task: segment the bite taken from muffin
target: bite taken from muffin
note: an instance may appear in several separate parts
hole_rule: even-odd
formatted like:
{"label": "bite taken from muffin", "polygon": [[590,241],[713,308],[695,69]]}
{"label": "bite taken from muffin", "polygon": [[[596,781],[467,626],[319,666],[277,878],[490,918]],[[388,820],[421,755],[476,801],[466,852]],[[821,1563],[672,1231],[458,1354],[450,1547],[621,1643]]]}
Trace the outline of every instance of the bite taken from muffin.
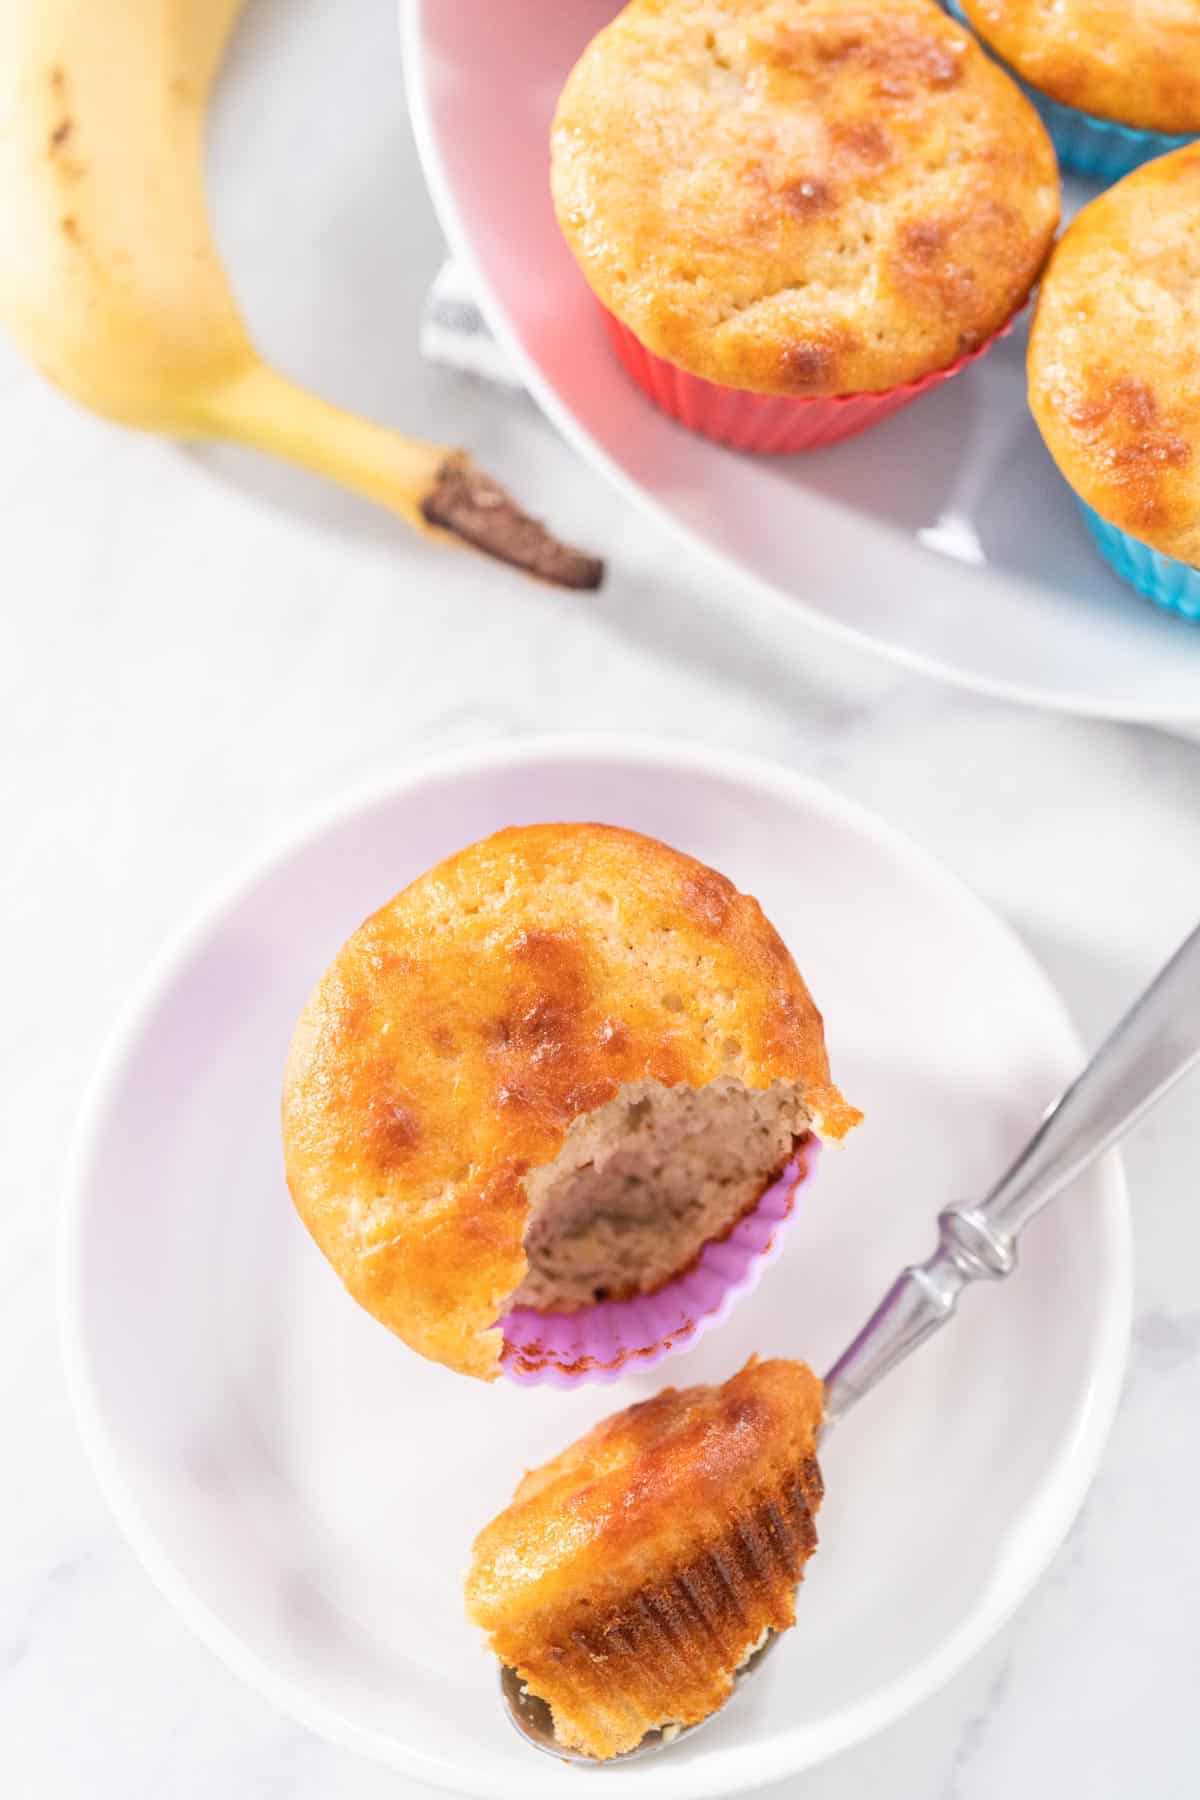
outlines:
{"label": "bite taken from muffin", "polygon": [[814,1133],[840,1138],[858,1119],[831,1079],[820,1015],[787,949],[754,901],[709,867],[655,840],[614,826],[567,824],[512,827],[457,853],[412,883],[353,933],[317,986],[294,1033],[285,1079],[283,1127],[287,1179],[300,1216],[352,1295],[416,1351],[477,1378],[609,1379],[632,1361],[643,1367],[723,1315],[752,1264],[772,1247],[796,1184],[812,1166]]}
{"label": "bite taken from muffin", "polygon": [[687,425],[738,447],[768,451],[814,447],[872,425],[987,346],[1024,305],[1050,247],[1060,211],[1057,166],[1045,129],[1016,84],[931,0],[632,0],[583,52],[560,97],[552,135],[552,189],[560,227],[604,313],[621,359],[653,398]]}
{"label": "bite taken from muffin", "polygon": [[604,1760],[634,1750],[648,1733],[694,1726],[725,1704],[739,1671],[770,1635],[794,1624],[796,1587],[817,1544],[815,1518],[823,1492],[816,1452],[822,1406],[821,1383],[803,1363],[754,1360],[723,1385],[670,1389],[609,1417],[549,1463],[525,1475],[510,1505],[477,1537],[466,1585],[467,1615],[486,1632],[494,1655],[550,1710],[555,1741],[565,1750]]}

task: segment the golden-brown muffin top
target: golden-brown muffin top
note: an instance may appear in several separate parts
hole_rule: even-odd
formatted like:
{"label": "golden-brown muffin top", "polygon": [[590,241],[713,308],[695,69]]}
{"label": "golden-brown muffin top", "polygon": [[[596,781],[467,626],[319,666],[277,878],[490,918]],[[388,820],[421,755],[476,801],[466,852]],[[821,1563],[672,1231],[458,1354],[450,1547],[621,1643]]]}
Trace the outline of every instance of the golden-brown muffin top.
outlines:
{"label": "golden-brown muffin top", "polygon": [[1040,270],[1058,222],[1059,190],[1054,150],[1034,110],[1015,84],[933,0],[634,0],[590,44],[566,83],[554,122],[552,185],[559,223],[595,294],[650,350],[696,375],[731,387],[776,394],[821,395],[884,390],[947,366],[997,331],[1024,302]]}
{"label": "golden-brown muffin top", "polygon": [[467,1585],[468,1615],[486,1630],[515,1625],[553,1608],[559,1629],[564,1615],[594,1604],[598,1590],[622,1594],[690,1561],[697,1547],[724,1535],[732,1516],[814,1455],[822,1410],[822,1384],[803,1363],[776,1359],[753,1361],[723,1385],[665,1390],[606,1418],[550,1462],[524,1475],[508,1508],[482,1530],[475,1542]]}
{"label": "golden-brown muffin top", "polygon": [[964,10],[980,34],[1013,69],[1038,90],[1063,103],[1099,117],[1170,134],[1200,133],[1200,3],[1196,0],[960,0]]}
{"label": "golden-brown muffin top", "polygon": [[815,1452],[822,1411],[822,1385],[802,1363],[754,1360],[722,1386],[669,1390],[609,1417],[550,1463],[524,1476],[511,1504],[476,1539],[466,1586],[467,1615],[489,1633],[490,1647],[553,1712],[556,1735],[565,1745],[603,1758],[626,1751],[663,1723],[697,1723],[727,1699],[735,1671],[768,1629],[783,1630],[794,1622],[795,1587],[816,1544],[814,1517],[823,1492]]}
{"label": "golden-brown muffin top", "polygon": [[285,1165],[292,1196],[308,1228],[355,1298],[419,1352],[465,1373],[494,1378],[503,1341],[495,1323],[527,1270],[522,1240],[529,1208],[522,1177],[557,1156],[572,1120],[611,1100],[626,1081],[703,1084],[724,1073],[761,1088],[777,1080],[800,1082],[818,1130],[839,1137],[859,1118],[831,1083],[820,1016],[787,950],[754,901],[708,867],[648,837],[602,824],[549,824],[508,829],[447,859],[400,893],[354,933],[321,980],[297,1026],[286,1071],[283,1113]]}
{"label": "golden-brown muffin top", "polygon": [[1176,559],[1200,567],[1200,142],[1145,165],[1096,199],[1077,216],[1054,252],[1042,286],[1029,345],[1028,368],[1030,405],[1052,455],[1071,486],[1105,519]]}

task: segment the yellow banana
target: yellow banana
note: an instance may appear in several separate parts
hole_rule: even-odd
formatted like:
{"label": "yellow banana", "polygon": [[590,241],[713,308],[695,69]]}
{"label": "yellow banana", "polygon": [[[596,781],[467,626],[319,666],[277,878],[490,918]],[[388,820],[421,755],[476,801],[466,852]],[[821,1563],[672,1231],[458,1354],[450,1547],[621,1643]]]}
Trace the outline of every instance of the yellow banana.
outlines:
{"label": "yellow banana", "polygon": [[185,438],[230,438],[282,455],[374,500],[419,527],[450,530],[483,549],[569,586],[595,586],[601,565],[551,538],[461,453],[405,436],[335,407],[284,378],[258,356],[236,304],[211,235],[202,173],[206,99],[241,0],[0,0],[0,321],[41,373],[83,405],[124,424]]}

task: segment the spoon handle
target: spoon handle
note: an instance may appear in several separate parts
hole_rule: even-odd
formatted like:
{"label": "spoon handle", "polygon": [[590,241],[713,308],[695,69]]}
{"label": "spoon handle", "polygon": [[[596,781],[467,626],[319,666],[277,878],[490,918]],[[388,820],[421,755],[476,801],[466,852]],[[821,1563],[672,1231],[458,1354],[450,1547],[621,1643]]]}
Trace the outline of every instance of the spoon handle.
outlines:
{"label": "spoon handle", "polygon": [[985,1198],[973,1205],[952,1206],[939,1214],[939,1247],[927,1262],[904,1269],[861,1331],[826,1375],[825,1420],[829,1426],[954,1314],[960,1292],[974,1280],[1006,1277],[1015,1265],[1017,1239],[1027,1222],[1081,1171],[1117,1141],[1200,1057],[1200,930],[1198,926],[1127,1013],[1072,1085],[1054,1102],[1025,1148]]}

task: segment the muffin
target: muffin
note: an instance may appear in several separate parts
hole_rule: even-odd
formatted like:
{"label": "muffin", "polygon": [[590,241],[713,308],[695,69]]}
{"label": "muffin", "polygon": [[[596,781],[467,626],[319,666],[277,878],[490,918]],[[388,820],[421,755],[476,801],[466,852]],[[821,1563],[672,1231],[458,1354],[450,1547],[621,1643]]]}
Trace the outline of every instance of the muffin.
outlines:
{"label": "muffin", "polygon": [[983,40],[1025,84],[1047,124],[1063,164],[1096,179],[1114,181],[1147,160],[1177,148],[1200,132],[1200,6],[1186,0],[985,0],[950,0],[950,10],[965,15]]}
{"label": "muffin", "polygon": [[563,233],[601,307],[620,356],[648,393],[677,419],[720,441],[750,450],[787,451],[829,443],[872,425],[982,351],[1022,307],[1049,251],[1060,212],[1057,167],[1046,131],[1020,90],[932,0],[633,0],[587,47],[559,98],[552,138],[552,196]]}
{"label": "muffin", "polygon": [[1084,516],[1102,552],[1119,574],[1148,598],[1191,617],[1200,617],[1200,143],[1145,165],[1095,200],[1079,214],[1056,248],[1042,286],[1029,343],[1028,368],[1030,405],[1051,455],[1083,505]]}
{"label": "muffin", "polygon": [[814,1519],[824,1491],[815,1453],[822,1408],[821,1382],[800,1362],[754,1360],[722,1386],[669,1390],[607,1418],[558,1457],[523,1478],[509,1507],[479,1534],[465,1587],[468,1617],[488,1633],[491,1651],[550,1709],[555,1737],[564,1748],[604,1759],[628,1752],[648,1733],[696,1724],[724,1704],[736,1674],[771,1633],[794,1624],[796,1587],[817,1542]]}
{"label": "muffin", "polygon": [[[812,1132],[839,1137],[858,1119],[831,1081],[821,1018],[787,950],[754,901],[698,861],[634,832],[597,824],[549,824],[507,829],[454,855],[410,885],[354,932],[316,988],[294,1034],[284,1083],[283,1130],[287,1179],[302,1220],[353,1296],[415,1350],[460,1372],[491,1380],[510,1362],[522,1373],[551,1363],[562,1379],[609,1378],[631,1355],[650,1360],[695,1333],[698,1309],[719,1317],[729,1302],[723,1269],[742,1270],[735,1241],[771,1196],[777,1221],[809,1159]],[[576,1355],[558,1354],[550,1323],[566,1319]]]}

